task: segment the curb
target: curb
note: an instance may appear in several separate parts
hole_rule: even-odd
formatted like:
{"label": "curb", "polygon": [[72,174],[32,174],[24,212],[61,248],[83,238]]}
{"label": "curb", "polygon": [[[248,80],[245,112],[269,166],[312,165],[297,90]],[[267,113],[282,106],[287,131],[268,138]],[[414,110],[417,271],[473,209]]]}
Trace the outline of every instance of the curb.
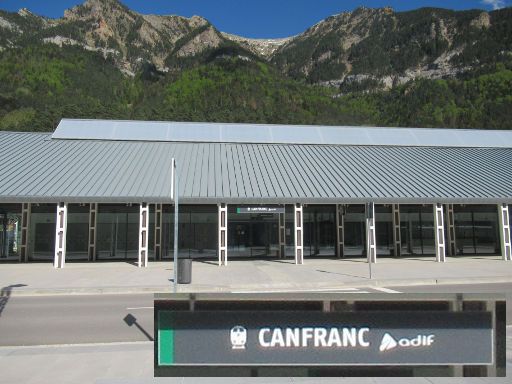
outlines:
{"label": "curb", "polygon": [[[436,285],[460,285],[481,284],[512,283],[512,276],[500,276],[498,277],[479,277],[457,278],[444,278],[434,279],[430,278],[418,279],[384,279],[370,280],[363,282],[349,283],[341,283],[335,286],[323,286],[313,285],[309,286],[283,285],[275,286],[262,284],[262,285],[247,287],[237,287],[219,286],[215,287],[203,286],[181,286],[180,293],[205,292],[230,292],[234,290],[241,292],[245,290],[249,291],[270,289],[281,290],[299,290],[318,289],[333,290],[354,287],[352,288],[374,287],[411,286]],[[146,287],[109,287],[93,288],[89,287],[85,288],[48,288],[11,290],[7,297],[38,296],[91,295],[114,294],[132,294],[155,293],[172,293],[172,286],[150,286]]]}

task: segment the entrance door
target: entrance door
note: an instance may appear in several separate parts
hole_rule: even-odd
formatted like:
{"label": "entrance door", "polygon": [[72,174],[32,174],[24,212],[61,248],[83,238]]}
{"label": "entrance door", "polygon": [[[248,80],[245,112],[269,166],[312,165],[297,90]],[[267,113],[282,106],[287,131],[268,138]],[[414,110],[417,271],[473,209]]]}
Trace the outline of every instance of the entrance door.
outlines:
{"label": "entrance door", "polygon": [[240,258],[275,258],[279,257],[279,252],[278,240],[279,232],[279,218],[278,214],[272,213],[237,213],[236,207],[233,207],[228,214],[228,251],[229,257]]}

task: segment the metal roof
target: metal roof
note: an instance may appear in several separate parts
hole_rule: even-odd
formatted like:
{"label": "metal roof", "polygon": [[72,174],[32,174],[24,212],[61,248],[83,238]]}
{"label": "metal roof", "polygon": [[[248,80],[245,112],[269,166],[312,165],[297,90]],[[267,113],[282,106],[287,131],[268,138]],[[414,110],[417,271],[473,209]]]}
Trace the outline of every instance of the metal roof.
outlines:
{"label": "metal roof", "polygon": [[206,143],[76,140],[53,140],[49,134],[0,132],[0,159],[2,166],[0,202],[126,202],[171,203],[171,158],[176,157],[178,169],[180,201],[184,203],[268,203],[360,203],[372,201],[379,203],[512,203],[512,148],[456,148],[434,147],[368,146]]}
{"label": "metal roof", "polygon": [[394,146],[461,147],[495,147],[512,148],[512,131],[415,128],[351,127],[287,125],[220,123],[159,122],[137,121],[89,120],[62,119],[51,138],[57,139],[79,139],[102,140],[141,141],[185,142],[232,143],[271,143],[292,144]]}

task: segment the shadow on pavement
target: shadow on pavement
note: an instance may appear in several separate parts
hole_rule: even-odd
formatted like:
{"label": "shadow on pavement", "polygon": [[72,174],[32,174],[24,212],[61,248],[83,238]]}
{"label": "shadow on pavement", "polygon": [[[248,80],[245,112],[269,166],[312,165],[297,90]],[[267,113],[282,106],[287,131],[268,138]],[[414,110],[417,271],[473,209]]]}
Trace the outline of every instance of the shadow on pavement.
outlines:
{"label": "shadow on pavement", "polygon": [[343,273],[335,272],[320,270],[315,270],[318,272],[325,273],[334,274],[351,277],[365,279],[369,279],[369,277],[367,276],[363,276],[347,274]]}
{"label": "shadow on pavement", "polygon": [[0,316],[5,308],[9,299],[11,295],[11,292],[13,288],[18,288],[28,286],[25,284],[14,284],[16,285],[12,285],[5,287],[3,287],[0,291]]}
{"label": "shadow on pavement", "polygon": [[213,265],[215,266],[218,265],[218,262],[216,261],[203,260],[199,259],[194,259],[193,262],[195,263],[199,263]]}
{"label": "shadow on pavement", "polygon": [[130,327],[134,325],[140,330],[149,341],[154,341],[153,337],[139,324],[138,325],[137,319],[131,314],[129,314],[123,319],[126,324]]}

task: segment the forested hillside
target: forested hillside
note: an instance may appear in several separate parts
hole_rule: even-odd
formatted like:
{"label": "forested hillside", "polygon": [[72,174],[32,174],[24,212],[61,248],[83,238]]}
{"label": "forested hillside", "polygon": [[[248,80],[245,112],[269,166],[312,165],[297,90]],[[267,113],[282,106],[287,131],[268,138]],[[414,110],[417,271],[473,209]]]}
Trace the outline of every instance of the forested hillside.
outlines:
{"label": "forested hillside", "polygon": [[131,11],[115,0],[89,0],[83,5],[69,10],[64,19],[45,19],[23,10],[19,14],[0,12],[0,130],[52,131],[61,118],[89,118],[345,125],[364,125],[512,129],[512,15],[511,8],[489,13],[479,11],[457,12],[435,9],[426,9],[398,14],[389,9],[362,9],[327,19],[295,38],[271,43],[270,49],[263,49],[266,43],[221,34],[205,19],[198,17],[187,19],[176,16],[144,16]]}

